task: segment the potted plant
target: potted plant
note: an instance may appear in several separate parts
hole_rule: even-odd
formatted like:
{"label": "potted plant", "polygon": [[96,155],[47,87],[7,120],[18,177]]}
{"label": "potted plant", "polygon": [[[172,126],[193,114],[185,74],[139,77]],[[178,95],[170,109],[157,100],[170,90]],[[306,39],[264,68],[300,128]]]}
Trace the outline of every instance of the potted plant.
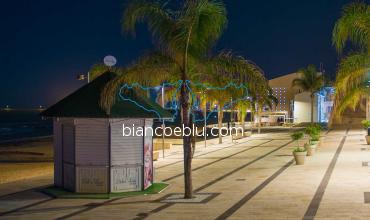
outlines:
{"label": "potted plant", "polygon": [[319,134],[313,134],[315,135],[311,136],[310,141],[311,144],[313,144],[317,145],[319,142],[319,138],[320,138]]}
{"label": "potted plant", "polygon": [[305,147],[307,151],[307,156],[311,156],[315,153],[317,145],[319,138],[319,130],[316,126],[312,125],[311,125],[307,127],[306,126],[305,133],[310,136],[310,138],[309,143],[305,145]]}
{"label": "potted plant", "polygon": [[307,153],[305,148],[304,147],[300,147],[299,142],[299,140],[303,138],[304,135],[303,132],[294,132],[291,136],[292,140],[297,141],[297,146],[294,148],[293,153],[295,159],[296,165],[303,165],[305,161],[306,155]]}
{"label": "potted plant", "polygon": [[365,120],[361,121],[361,122],[365,130],[366,129],[367,131],[367,135],[365,137],[366,141],[369,146],[370,142],[370,121],[368,120]]}

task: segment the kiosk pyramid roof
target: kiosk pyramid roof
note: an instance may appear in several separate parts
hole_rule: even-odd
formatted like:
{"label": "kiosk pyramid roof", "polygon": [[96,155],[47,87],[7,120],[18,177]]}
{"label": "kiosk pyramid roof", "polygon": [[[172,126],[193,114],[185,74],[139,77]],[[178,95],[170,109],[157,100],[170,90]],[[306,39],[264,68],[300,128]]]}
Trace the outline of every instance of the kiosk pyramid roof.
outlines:
{"label": "kiosk pyramid roof", "polygon": [[128,91],[130,100],[122,100],[118,95],[118,90],[116,101],[112,107],[109,116],[99,104],[101,96],[101,93],[105,85],[111,80],[116,77],[116,74],[112,72],[106,72],[91,82],[85,85],[52,106],[41,113],[42,116],[49,117],[64,117],[87,118],[158,118],[159,116],[162,118],[170,118],[172,117],[171,113],[163,109],[161,106],[145,97],[139,95],[132,91]]}

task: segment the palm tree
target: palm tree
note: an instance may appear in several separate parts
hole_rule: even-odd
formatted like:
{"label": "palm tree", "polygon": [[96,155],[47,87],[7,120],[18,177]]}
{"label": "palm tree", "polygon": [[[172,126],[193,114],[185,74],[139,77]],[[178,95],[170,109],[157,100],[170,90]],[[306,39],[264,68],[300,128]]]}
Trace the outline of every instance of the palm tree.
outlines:
{"label": "palm tree", "polygon": [[323,86],[324,79],[321,73],[319,74],[317,71],[315,66],[311,64],[311,65],[306,66],[308,67],[300,70],[299,69],[299,73],[301,74],[301,78],[297,78],[292,81],[292,86],[296,86],[301,88],[302,90],[310,93],[311,105],[311,123],[313,123],[313,110],[314,106],[313,101],[314,103],[314,97],[315,93],[319,91]]}
{"label": "palm tree", "polygon": [[[219,142],[221,145],[222,141],[222,136],[221,131],[223,119],[223,109],[226,103],[230,102],[231,93],[230,92],[230,88],[226,89],[212,89],[208,91],[208,95],[211,100],[213,100],[213,102],[217,104],[217,108],[218,117],[217,115],[218,123],[218,132]],[[215,87],[222,88],[225,84],[227,81],[228,74],[218,73],[214,73],[214,74],[207,76],[207,80],[203,80],[209,83],[213,86]]]}
{"label": "palm tree", "polygon": [[261,113],[263,108],[266,107],[271,110],[273,104],[277,105],[278,103],[278,99],[274,96],[272,95],[273,93],[271,88],[268,85],[264,87],[266,88],[260,88],[256,94],[252,94],[252,102],[254,106],[254,111],[256,114],[258,122],[257,125],[258,130],[257,130],[259,135],[261,132]]}
{"label": "palm tree", "polygon": [[350,41],[355,50],[348,53],[342,57],[337,71],[337,75],[335,84],[336,92],[335,97],[334,112],[333,116],[337,117],[348,107],[355,109],[361,98],[369,93],[368,85],[367,81],[370,79],[368,75],[370,68],[370,6],[363,2],[353,2],[343,7],[342,15],[336,23],[332,35],[332,42],[341,56],[343,53],[348,41]]}
{"label": "palm tree", "polygon": [[[223,53],[210,57],[209,53],[212,47],[221,35],[227,23],[226,10],[224,5],[221,1],[213,0],[186,1],[181,5],[180,9],[171,7],[166,3],[169,1],[140,0],[129,2],[123,14],[122,22],[124,31],[134,32],[137,23],[146,23],[154,41],[156,42],[154,51],[142,57],[136,62],[126,68],[123,73],[110,82],[105,88],[102,93],[101,106],[109,113],[111,105],[115,102],[117,88],[124,83],[137,82],[143,85],[155,86],[165,81],[181,85],[179,97],[179,101],[181,110],[182,122],[185,127],[191,127],[190,112],[191,101],[190,90],[191,85],[189,81],[194,81],[204,75],[210,76],[216,73],[235,74],[244,75],[244,78],[249,79],[258,78],[261,73],[249,63],[239,57],[227,56]],[[184,183],[185,189],[184,198],[192,198],[192,182],[191,165],[192,159],[191,136],[183,136],[184,163]]]}
{"label": "palm tree", "polygon": [[236,102],[236,107],[238,110],[238,115],[240,123],[244,131],[245,127],[245,120],[246,114],[248,109],[251,109],[251,106],[252,104],[247,90],[239,90],[241,91],[236,91],[233,95],[234,99],[242,98]]}

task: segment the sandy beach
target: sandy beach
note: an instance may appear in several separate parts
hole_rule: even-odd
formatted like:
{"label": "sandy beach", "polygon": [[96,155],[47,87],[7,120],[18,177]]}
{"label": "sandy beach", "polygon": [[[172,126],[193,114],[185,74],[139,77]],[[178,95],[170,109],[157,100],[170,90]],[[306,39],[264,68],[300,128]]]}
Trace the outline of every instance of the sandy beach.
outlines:
{"label": "sandy beach", "polygon": [[53,153],[52,142],[50,138],[48,139],[37,140],[27,141],[23,141],[20,143],[13,142],[15,143],[4,144],[0,145],[0,184],[7,183],[19,180],[31,178],[33,177],[51,174],[53,173]]}

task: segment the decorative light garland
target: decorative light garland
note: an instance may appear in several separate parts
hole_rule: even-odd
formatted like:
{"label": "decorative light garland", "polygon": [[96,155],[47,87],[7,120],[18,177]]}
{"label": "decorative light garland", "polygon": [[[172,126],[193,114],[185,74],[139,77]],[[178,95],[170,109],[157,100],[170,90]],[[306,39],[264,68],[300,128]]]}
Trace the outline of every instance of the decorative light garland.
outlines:
{"label": "decorative light garland", "polygon": [[[122,85],[119,90],[119,96],[122,100],[131,102],[137,106],[148,112],[152,112],[156,114],[161,121],[165,120],[158,111],[153,109],[149,109],[140,104],[134,100],[130,98],[124,96],[122,90],[126,89],[130,89],[139,88],[146,91],[156,88],[157,86],[150,87],[144,86],[138,83],[132,83],[131,85],[127,84]],[[196,87],[200,87],[209,90],[219,90],[223,91],[231,87],[238,89],[248,89],[247,85],[241,84],[229,83],[223,87],[219,87],[207,85],[199,82],[191,82],[190,80],[186,80],[185,82],[190,94],[191,94],[192,100],[195,100],[195,93],[191,90],[190,84]],[[175,83],[163,83],[162,86],[164,87],[168,86],[175,87],[176,89],[175,93],[171,96],[174,101],[184,81],[180,80]],[[230,105],[237,102],[245,100],[250,100],[247,90],[247,95],[241,98],[235,99],[227,103]],[[193,122],[201,122],[205,120],[207,121],[212,114],[220,110],[216,109],[207,114],[205,118],[196,120]],[[178,113],[178,108],[177,108],[171,119],[168,119],[173,122]],[[190,109],[194,109],[195,105],[193,104]],[[223,110],[223,107],[220,108]]]}

